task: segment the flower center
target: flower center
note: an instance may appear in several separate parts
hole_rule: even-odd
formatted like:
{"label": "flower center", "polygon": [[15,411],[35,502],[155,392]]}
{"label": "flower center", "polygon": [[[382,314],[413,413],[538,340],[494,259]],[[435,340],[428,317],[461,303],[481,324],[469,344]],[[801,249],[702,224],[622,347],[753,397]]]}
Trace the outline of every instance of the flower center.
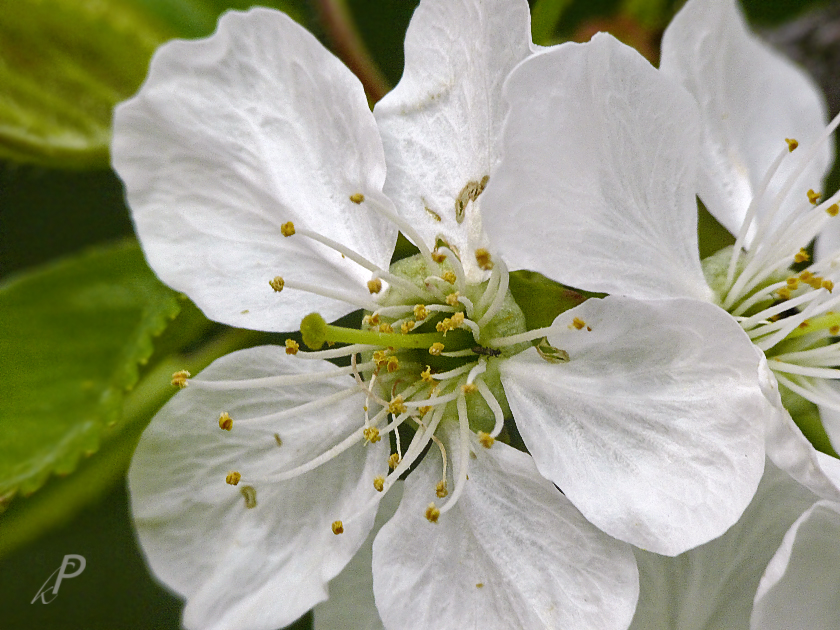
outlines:
{"label": "flower center", "polygon": [[[772,198],[767,192],[780,163],[799,146],[795,140],[787,139],[787,145],[770,167],[750,205],[734,246],[725,248],[703,261],[703,268],[708,284],[716,293],[720,305],[734,316],[757,346],[766,354],[769,366],[782,386],[816,404],[827,405],[840,411],[840,393],[828,381],[840,378],[840,317],[832,310],[840,306],[840,296],[834,290],[834,282],[827,277],[840,261],[840,252],[833,252],[823,260],[813,262],[807,248],[832,218],[840,214],[840,192],[823,201],[823,195],[811,189],[802,192],[800,205],[780,221],[780,208],[809,162],[840,122],[837,116]],[[745,247],[748,232],[753,235],[749,248]]]}

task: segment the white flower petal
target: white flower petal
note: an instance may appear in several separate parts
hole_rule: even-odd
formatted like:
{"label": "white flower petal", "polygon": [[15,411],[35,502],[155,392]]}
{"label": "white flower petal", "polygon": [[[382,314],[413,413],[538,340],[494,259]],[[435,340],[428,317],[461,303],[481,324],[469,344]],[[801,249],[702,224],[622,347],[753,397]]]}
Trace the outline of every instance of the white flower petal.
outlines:
{"label": "white flower petal", "polygon": [[481,276],[473,254],[474,248],[487,246],[479,210],[481,199],[464,207],[462,221],[456,220],[456,201],[469,182],[481,183],[483,177],[490,175],[499,158],[501,143],[500,135],[505,108],[501,95],[503,81],[514,65],[530,54],[530,20],[528,4],[523,0],[423,0],[416,10],[406,35],[404,74],[399,84],[375,106],[374,112],[381,131],[388,167],[385,191],[426,241],[432,244],[440,233],[461,252],[464,265],[470,278]]}
{"label": "white flower petal", "polygon": [[[199,382],[254,378],[297,373],[319,373],[336,369],[327,362],[295,360],[278,347],[268,346],[240,351],[217,360],[160,411],[141,438],[128,476],[132,510],[141,544],[155,576],[187,599],[183,625],[190,629],[272,630],[290,623],[327,596],[326,585],[343,568],[364,541],[373,523],[375,509],[355,520],[340,537],[333,534],[330,523],[352,514],[375,494],[371,479],[387,470],[387,448],[383,443],[352,448],[322,466],[288,481],[260,482],[260,478],[300,465],[334,445],[363,424],[363,393],[315,407],[311,402],[354,386],[350,376],[292,386],[253,386],[243,389],[209,389]],[[246,484],[255,487],[257,506],[247,510],[241,491]],[[235,424],[230,432],[221,430],[217,423],[221,411],[227,411]],[[243,475],[238,487],[226,484],[225,476],[234,469]],[[296,408],[295,412],[279,418],[257,418]]]}
{"label": "white flower petal", "polygon": [[403,482],[397,481],[383,498],[373,528],[364,544],[343,571],[329,583],[329,599],[317,605],[314,609],[314,630],[385,630],[375,605],[373,593],[372,562],[372,549],[373,541],[379,530],[395,513],[401,499]]}
{"label": "white flower petal", "polygon": [[703,276],[697,251],[697,218],[695,194],[695,167],[700,135],[700,118],[691,95],[665,78],[638,53],[606,34],[597,34],[588,44],[565,44],[536,55],[521,63],[510,76],[504,89],[511,109],[504,128],[504,156],[483,197],[485,228],[512,268],[528,268],[575,287],[638,297],[693,297],[706,300],[711,294]]}
{"label": "white flower petal", "polygon": [[[554,482],[591,522],[614,537],[655,552],[674,555],[719,536],[736,521],[754,494],[764,467],[764,417],[773,410],[758,385],[758,359],[746,335],[729,315],[713,305],[686,299],[643,301],[617,297],[591,300],[557,317],[547,341],[569,353],[571,360],[564,364],[548,363],[532,348],[502,363],[500,370],[506,395],[521,434],[541,473]],[[575,329],[572,318],[579,318],[592,329]]]}
{"label": "white flower petal", "polygon": [[[704,130],[698,182],[699,195],[712,214],[734,234],[738,233],[749,205],[771,163],[786,146],[785,138],[796,138],[802,146],[792,158],[804,153],[826,126],[827,118],[823,95],[811,78],[791,62],[749,32],[735,0],[690,0],[677,14],[663,36],[661,70],[692,92],[700,107]],[[818,190],[832,160],[832,147],[829,141],[809,164],[798,186],[794,188],[792,200],[783,206],[789,213],[806,199],[805,193],[810,187]],[[769,190],[771,195],[779,191],[787,173],[792,172],[796,159],[784,161]]]}
{"label": "white flower petal", "polygon": [[840,504],[821,500],[802,515],[786,534],[779,550],[770,562],[757,590],[750,628],[754,630],[833,630],[837,628],[840,617],[840,531]]}
{"label": "white flower petal", "polygon": [[637,597],[638,577],[630,548],[598,531],[548,482],[539,475],[529,456],[498,442],[488,451],[479,447],[476,459],[469,459],[469,480],[456,505],[432,524],[423,517],[428,502],[437,500],[434,487],[441,475],[441,459],[435,448],[408,478],[402,503],[393,519],[384,526],[375,540],[373,549],[374,593],[386,627],[404,630],[438,628],[479,628],[494,629],[527,628],[624,629],[630,621]]}
{"label": "white flower petal", "polygon": [[767,564],[773,556],[791,524],[816,501],[817,497],[771,463],[767,462],[764,475],[754,498],[739,521],[719,538],[675,557],[668,557],[635,549],[640,571],[641,593],[631,630],[748,630],[750,616],[757,587]]}
{"label": "white flower petal", "polygon": [[[768,366],[765,358],[761,352],[761,381],[765,394],[774,406],[774,411],[765,417],[765,447],[767,455],[775,465],[785,471],[801,484],[823,499],[840,501],[840,461],[818,452],[808,440],[793,420],[789,412],[783,407],[776,380]],[[825,409],[820,410],[824,415]]]}
{"label": "white flower petal", "polygon": [[277,332],[296,328],[303,316],[317,309],[329,320],[355,309],[345,303],[290,289],[277,295],[268,284],[276,276],[369,296],[364,284],[371,274],[334,251],[302,236],[282,237],[280,225],[289,221],[332,238],[387,269],[397,233],[397,228],[348,198],[358,192],[388,205],[380,191],[385,177],[384,156],[375,123],[359,81],[307,31],[279,12],[258,8],[246,13],[229,12],[221,18],[216,34],[202,41],[175,41],[162,46],[153,59],[148,77],[137,95],[116,109],[112,161],[125,184],[137,231],[150,264],[163,281],[188,294],[209,317],[230,325]]}

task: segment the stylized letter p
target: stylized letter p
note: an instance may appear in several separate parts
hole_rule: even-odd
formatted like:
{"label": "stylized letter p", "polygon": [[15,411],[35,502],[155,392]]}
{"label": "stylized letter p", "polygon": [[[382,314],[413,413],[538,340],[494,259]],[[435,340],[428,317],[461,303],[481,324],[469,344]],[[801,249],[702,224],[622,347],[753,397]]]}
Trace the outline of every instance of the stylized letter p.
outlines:
{"label": "stylized letter p", "polygon": [[[86,560],[83,556],[75,554],[66,554],[60,568],[53,572],[30,603],[34,604],[39,598],[43,604],[51,603],[57,596],[62,580],[76,577],[82,573],[86,566]],[[46,588],[56,573],[58,573],[54,586],[50,589]],[[46,597],[48,592],[52,592],[52,596],[48,602]],[[74,562],[78,562],[78,567],[74,567]]]}

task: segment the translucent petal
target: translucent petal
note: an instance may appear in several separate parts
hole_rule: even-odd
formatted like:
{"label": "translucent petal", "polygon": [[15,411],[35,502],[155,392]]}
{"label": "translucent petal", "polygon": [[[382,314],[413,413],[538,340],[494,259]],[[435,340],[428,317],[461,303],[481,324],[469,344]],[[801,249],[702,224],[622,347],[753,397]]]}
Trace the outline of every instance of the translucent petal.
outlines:
{"label": "translucent petal", "polygon": [[[480,214],[482,199],[474,194],[485,176],[489,176],[499,159],[501,129],[505,108],[501,95],[503,81],[511,69],[530,53],[530,20],[528,4],[523,0],[424,0],[416,10],[406,35],[404,75],[397,87],[378,103],[374,110],[382,135],[388,166],[385,191],[425,239],[432,244],[441,232],[448,242],[459,250],[468,275],[474,279],[481,275],[472,251],[487,245]],[[475,184],[472,195],[464,193],[470,181]]]}
{"label": "translucent petal", "polygon": [[588,44],[565,44],[532,56],[517,67],[506,83],[505,95],[511,106],[505,126],[503,160],[484,193],[483,206],[487,232],[503,253],[510,267],[534,270],[563,283],[585,289],[641,297],[693,297],[706,300],[711,294],[703,276],[697,251],[697,217],[695,195],[695,169],[700,137],[700,119],[691,95],[659,74],[640,54],[606,34],[598,34]]}
{"label": "translucent petal", "polygon": [[757,587],[767,564],[776,552],[787,530],[795,520],[817,500],[816,496],[768,461],[764,475],[754,498],[739,521],[719,538],[673,558],[635,549],[639,566],[641,586],[640,601],[630,630],[747,630]]}
{"label": "translucent petal", "polygon": [[[826,126],[827,116],[823,95],[815,83],[804,71],[749,32],[735,0],[690,0],[669,24],[663,38],[660,70],[686,88],[698,101],[703,122],[703,138],[698,183],[699,195],[712,214],[734,234],[738,233],[749,205],[770,164],[785,147],[785,138],[797,139],[802,146],[783,164],[768,190],[771,198],[779,190],[786,175]],[[805,200],[808,188],[819,190],[833,158],[832,143],[825,144],[808,166],[789,202],[784,205],[788,213]]]}
{"label": "translucent petal", "polygon": [[386,628],[406,630],[437,628],[482,628],[493,629],[528,628],[624,629],[630,621],[638,592],[638,578],[630,547],[603,534],[588,523],[554,486],[539,475],[530,457],[498,441],[489,451],[477,446],[476,458],[469,461],[469,480],[457,504],[434,523],[427,522],[423,513],[430,501],[442,501],[435,496],[435,486],[440,477],[440,455],[433,449],[406,481],[405,495],[395,516],[384,526],[375,540],[373,551],[374,591]]}
{"label": "translucent petal", "polygon": [[[216,361],[159,412],[141,438],[128,476],[132,510],[140,542],[152,570],[161,581],[188,600],[183,619],[187,629],[218,630],[235,627],[244,630],[271,630],[289,624],[327,596],[326,584],[343,568],[364,541],[373,524],[375,509],[360,516],[339,536],[333,534],[331,524],[354,513],[376,494],[371,479],[387,470],[387,447],[383,443],[355,447],[306,474],[281,482],[263,480],[271,474],[298,466],[331,447],[364,424],[362,392],[321,405],[312,402],[353,387],[353,378],[345,376],[291,386],[257,385],[236,389],[210,389],[199,381],[224,381],[303,373],[322,373],[336,368],[327,362],[297,361],[281,348],[268,346],[235,352]],[[248,509],[242,490],[247,486],[255,488],[256,506]],[[230,432],[219,429],[218,419],[224,410],[234,421]],[[237,487],[225,482],[230,470],[242,473]]]}
{"label": "translucent petal", "polygon": [[732,317],[711,304],[684,299],[644,301],[611,297],[591,300],[558,316],[547,339],[552,346],[568,351],[569,363],[550,363],[532,348],[501,363],[502,382],[520,432],[541,473],[554,482],[590,521],[610,535],[648,550],[673,556],[720,535],[738,519],[755,492],[764,466],[764,421],[773,408],[758,386],[758,359],[751,343]]}
{"label": "translucent petal", "polygon": [[821,500],[802,515],[786,534],[779,550],[770,562],[757,590],[750,628],[754,630],[833,630],[838,626],[840,579],[840,504]]}
{"label": "translucent petal", "polygon": [[213,36],[202,41],[170,41],[155,54],[147,80],[135,97],[116,108],[112,162],[124,182],[137,231],[150,265],[165,282],[189,295],[210,318],[234,326],[271,331],[295,330],[303,316],[317,310],[330,320],[355,309],[352,305],[288,288],[278,295],[268,284],[275,277],[337,289],[363,297],[370,296],[364,284],[371,274],[334,251],[301,236],[282,237],[281,226],[287,221],[325,235],[358,252],[382,268],[389,265],[397,228],[349,198],[357,192],[388,205],[380,191],[385,177],[384,157],[377,129],[359,81],[308,32],[282,13],[256,8],[248,13],[226,12]]}

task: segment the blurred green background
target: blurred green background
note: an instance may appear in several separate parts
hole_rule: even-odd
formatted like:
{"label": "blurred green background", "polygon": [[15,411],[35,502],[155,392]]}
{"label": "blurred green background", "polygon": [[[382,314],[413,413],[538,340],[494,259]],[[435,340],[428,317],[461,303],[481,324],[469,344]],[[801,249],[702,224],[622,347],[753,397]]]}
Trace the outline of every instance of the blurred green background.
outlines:
{"label": "blurred green background", "polygon": [[[94,247],[133,237],[132,227],[118,178],[106,167],[109,103],[131,94],[141,82],[153,46],[171,37],[199,37],[211,33],[217,16],[227,8],[246,8],[252,3],[220,0],[101,0],[97,3],[68,0],[22,0],[3,5],[0,23],[0,197],[0,293],[29,273]],[[52,467],[68,475],[49,475],[31,483],[38,488],[31,497],[0,491],[0,563],[0,629],[178,629],[181,603],[151,579],[135,541],[129,516],[124,478],[128,457],[145,420],[120,423],[118,403],[102,434],[80,450],[95,454]],[[744,0],[749,18],[765,37],[809,69],[825,88],[833,115],[840,109],[840,34],[840,6],[837,2]],[[533,3],[535,41],[544,44],[571,39],[582,41],[598,30],[609,30],[656,62],[660,33],[679,4],[670,0],[548,0]],[[398,82],[402,69],[402,40],[416,0],[352,0],[348,2],[289,0],[264,4],[284,7],[331,48],[345,54],[322,18],[324,10],[345,9],[370,57],[369,95]],[[44,315],[30,326],[14,317],[15,300],[0,301],[0,377],[20,369],[20,353],[43,344],[46,358],[72,327],[56,338],[42,330],[63,307],[61,290],[76,271],[44,276],[34,307]],[[115,386],[127,386],[165,363],[166,352],[190,353],[205,343],[228,339],[222,327],[208,325],[187,305],[161,293],[161,311],[181,308],[175,330],[186,331],[182,340],[152,335],[152,345],[132,355],[132,366]],[[49,406],[50,372],[28,379],[0,378],[0,455],[17,446],[15,410],[37,400],[45,412],[71,425],[75,407]],[[29,604],[44,582],[59,567],[65,554],[79,554],[88,560],[84,574],[62,583],[58,597],[50,605]],[[128,261],[116,271],[141,288],[151,281],[146,270],[139,273],[129,245]],[[76,137],[60,138],[57,131],[68,126],[89,143],[79,150]],[[716,226],[706,218],[701,223],[704,239],[715,239]],[[74,12],[87,10],[98,5],[97,14],[85,23]],[[40,128],[41,138],[18,135],[30,125]],[[72,354],[64,363],[69,375],[75,370]],[[293,627],[310,628],[308,616]],[[237,338],[239,343],[257,343],[257,338]],[[86,90],[95,95],[88,100],[78,97]],[[86,369],[80,357],[78,371]],[[150,285],[149,291],[165,291]]]}

